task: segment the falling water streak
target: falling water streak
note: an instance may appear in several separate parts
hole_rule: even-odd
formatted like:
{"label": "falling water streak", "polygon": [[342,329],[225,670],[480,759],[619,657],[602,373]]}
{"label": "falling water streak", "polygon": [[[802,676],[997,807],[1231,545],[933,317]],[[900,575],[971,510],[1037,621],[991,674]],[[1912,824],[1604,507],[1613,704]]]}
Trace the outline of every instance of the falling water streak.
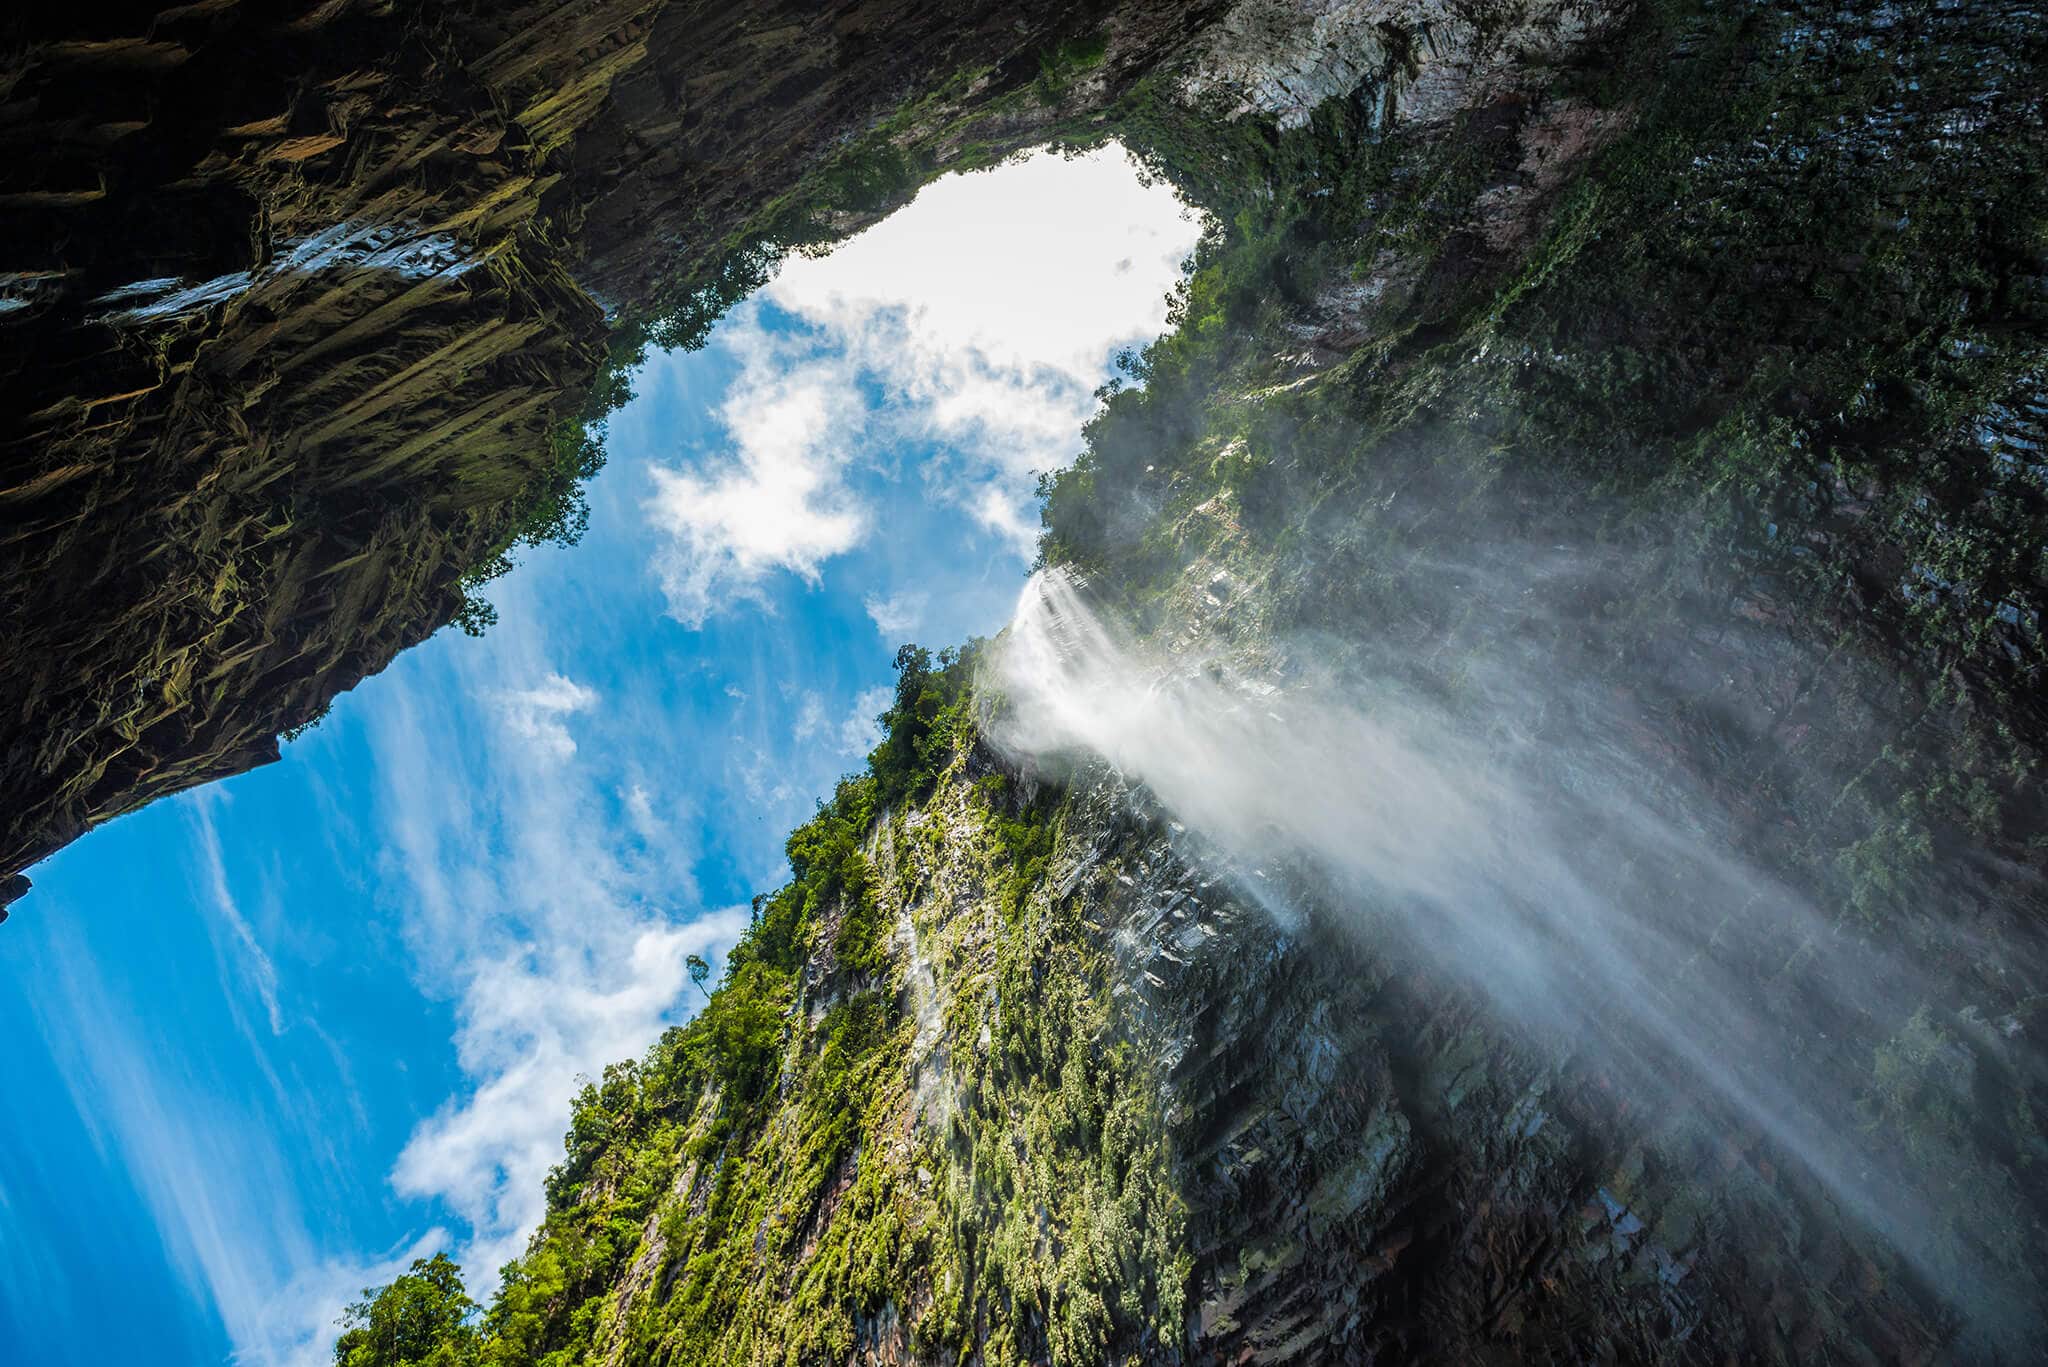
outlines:
{"label": "falling water streak", "polygon": [[[1368,699],[1300,691],[1255,699],[1202,671],[1164,669],[1123,644],[1093,613],[1069,577],[1054,569],[1029,582],[994,664],[1005,705],[991,723],[992,739],[1016,756],[1037,760],[1079,752],[1103,759],[1245,867],[1277,855],[1300,859],[1362,902],[1371,932],[1397,935],[1485,995],[1511,1022],[1596,1047],[1641,1099],[1682,1104],[1702,1085],[1799,1161],[1842,1207],[1885,1239],[1987,1331],[2006,1338],[2039,1332],[2034,1311],[1982,1260],[1935,1246],[1937,1173],[1907,1170],[1856,1126],[1856,1094],[1838,1042],[1808,1062],[1819,1022],[1869,1018],[1874,1005],[1911,1008],[1937,996],[1922,973],[1844,936],[1815,907],[1706,839],[1682,831],[1641,796],[1645,783],[1609,757],[1597,828],[1626,855],[1619,889],[1603,890],[1595,863],[1608,851],[1587,846],[1584,797],[1530,788],[1483,746],[1462,737],[1450,714],[1387,691]],[[1759,1000],[1763,987],[1733,952],[1783,946],[1817,950],[1797,1022],[1775,1021]],[[1268,885],[1246,879],[1248,893],[1281,915],[1295,916]],[[1556,684],[1510,678],[1510,687],[1531,691]]]}

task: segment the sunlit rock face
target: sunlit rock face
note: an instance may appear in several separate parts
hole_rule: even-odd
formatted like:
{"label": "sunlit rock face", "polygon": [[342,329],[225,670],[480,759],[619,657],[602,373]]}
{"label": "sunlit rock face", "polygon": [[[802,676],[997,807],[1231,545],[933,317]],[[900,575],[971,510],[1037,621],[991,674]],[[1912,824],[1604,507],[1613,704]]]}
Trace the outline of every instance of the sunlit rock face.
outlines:
{"label": "sunlit rock face", "polygon": [[1218,100],[1232,119],[1253,112],[1271,115],[1282,130],[1304,127],[1318,106],[1370,86],[1381,98],[1380,116],[1389,124],[1428,125],[1486,100],[1527,86],[1533,73],[1566,60],[1629,12],[1629,7],[1568,0],[1510,6],[1416,3],[1412,0],[1239,0],[1204,37],[1180,80],[1185,95],[1195,101]]}

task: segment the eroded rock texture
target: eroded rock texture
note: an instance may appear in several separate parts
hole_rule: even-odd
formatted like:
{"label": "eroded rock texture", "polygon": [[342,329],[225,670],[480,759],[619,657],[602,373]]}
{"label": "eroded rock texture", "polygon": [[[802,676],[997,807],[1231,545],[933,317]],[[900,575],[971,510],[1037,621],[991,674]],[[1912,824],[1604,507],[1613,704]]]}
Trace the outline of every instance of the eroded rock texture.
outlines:
{"label": "eroded rock texture", "polygon": [[206,6],[104,15],[97,30],[19,31],[61,17],[19,18],[6,98],[4,385],[7,418],[0,587],[6,634],[3,867],[15,871],[93,825],[154,797],[275,758],[278,730],[313,719],[329,699],[447,621],[461,601],[456,579],[506,528],[505,506],[547,458],[547,429],[602,353],[602,319],[548,254],[523,248],[544,187],[531,156],[507,145],[509,90],[454,67],[416,20],[381,6]]}
{"label": "eroded rock texture", "polygon": [[[28,7],[7,20],[0,77],[0,412],[0,638],[8,643],[0,671],[0,875],[11,875],[92,826],[161,795],[276,758],[276,737],[458,613],[461,577],[518,534],[534,487],[558,467],[606,355],[605,308],[647,321],[685,300],[747,242],[846,231],[885,210],[966,149],[983,158],[1043,137],[1056,116],[1103,103],[1202,21],[1201,5],[740,5],[605,0],[505,5],[405,2]],[[1086,86],[1020,102],[1060,41],[1107,26],[1114,48]],[[843,149],[914,106],[879,144],[889,154],[798,194]]]}

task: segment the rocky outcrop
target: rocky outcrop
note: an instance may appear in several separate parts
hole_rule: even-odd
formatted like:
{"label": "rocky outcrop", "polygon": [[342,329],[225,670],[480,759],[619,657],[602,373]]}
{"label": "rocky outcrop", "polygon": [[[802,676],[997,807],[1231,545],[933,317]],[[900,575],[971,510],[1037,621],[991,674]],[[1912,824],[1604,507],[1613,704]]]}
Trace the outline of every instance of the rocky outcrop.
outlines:
{"label": "rocky outcrop", "polygon": [[[0,124],[6,141],[1,449],[0,618],[10,645],[0,676],[1,869],[18,870],[92,826],[155,797],[276,758],[278,731],[313,720],[332,698],[450,619],[461,605],[460,576],[508,535],[515,500],[551,460],[550,437],[603,357],[603,319],[551,253],[529,247],[548,176],[508,114],[519,89],[497,66],[464,67],[412,6],[208,6],[99,15],[96,28],[46,9],[18,20]],[[522,28],[560,82],[591,55],[550,46],[536,5]]]}
{"label": "rocky outcrop", "polygon": [[[9,19],[0,89],[0,556],[0,792],[0,875],[11,875],[91,827],[155,797],[276,758],[276,738],[458,614],[464,576],[519,535],[535,489],[556,477],[607,357],[607,310],[654,318],[768,231],[842,232],[889,208],[952,158],[1036,141],[1062,109],[1018,96],[1061,40],[1108,25],[1111,58],[1073,107],[1102,103],[1200,23],[1201,6],[1073,4],[1011,8],[860,3],[771,7],[600,0],[500,5],[413,3],[136,5],[78,13],[43,7]],[[925,123],[893,130],[916,158],[877,182],[853,177],[792,215],[803,181],[889,116],[914,104]],[[854,211],[814,228],[836,199]],[[999,114],[969,138],[978,110]]]}
{"label": "rocky outcrop", "polygon": [[1280,130],[1301,129],[1321,105],[1368,88],[1380,99],[1377,114],[1387,128],[1426,127],[1502,96],[1527,91],[1532,74],[1569,61],[1631,12],[1628,6],[1567,1],[1519,6],[1413,3],[1408,0],[1239,0],[1201,39],[1179,79],[1182,94],[1233,119],[1256,113],[1271,116]]}

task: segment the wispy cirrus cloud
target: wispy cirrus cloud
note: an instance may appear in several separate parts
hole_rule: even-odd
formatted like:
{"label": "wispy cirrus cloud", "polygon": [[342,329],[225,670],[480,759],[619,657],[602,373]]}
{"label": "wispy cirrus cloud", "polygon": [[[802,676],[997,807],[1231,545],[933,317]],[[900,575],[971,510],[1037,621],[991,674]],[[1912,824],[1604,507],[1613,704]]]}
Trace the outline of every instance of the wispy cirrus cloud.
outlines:
{"label": "wispy cirrus cloud", "polygon": [[929,600],[929,594],[921,591],[904,591],[886,596],[872,593],[865,596],[863,605],[879,633],[892,642],[907,640],[922,625]]}
{"label": "wispy cirrus cloud", "polygon": [[[277,967],[241,910],[231,889],[213,811],[228,800],[219,790],[201,789],[188,802],[206,892],[219,925],[226,931],[230,944],[225,950],[238,961],[241,976],[259,997],[272,1036],[284,1033]],[[232,1004],[239,996],[223,978],[224,996]]]}
{"label": "wispy cirrus cloud", "polygon": [[[466,1086],[417,1127],[391,1170],[397,1193],[438,1201],[468,1228],[459,1246],[476,1288],[518,1251],[542,1214],[545,1172],[557,1161],[577,1078],[642,1052],[665,1025],[688,1017],[687,957],[717,954],[746,924],[743,908],[699,909],[676,872],[689,864],[689,851],[662,847],[683,839],[664,819],[665,799],[637,768],[640,738],[600,707],[598,691],[557,668],[536,612],[512,609],[483,645],[445,656],[445,687],[399,684],[369,723],[379,763],[380,819],[396,856],[387,871],[386,894],[408,903],[407,929],[424,987],[450,996],[456,1011],[455,1051]],[[481,702],[496,708],[503,724],[457,749],[434,739],[464,733],[464,715]]]}
{"label": "wispy cirrus cloud", "polygon": [[388,1280],[412,1261],[447,1244],[446,1231],[432,1227],[396,1251],[365,1259],[323,1255],[282,1146],[318,1141],[298,1115],[295,1130],[281,1132],[261,1101],[224,1084],[214,1064],[168,1047],[136,1004],[108,991],[82,938],[62,929],[53,935],[52,972],[45,974],[34,1009],[71,1093],[71,1101],[102,1157],[127,1174],[149,1211],[169,1262],[191,1296],[213,1307],[234,1344],[234,1363],[248,1367],[314,1367],[331,1362],[335,1320],[364,1287]]}

